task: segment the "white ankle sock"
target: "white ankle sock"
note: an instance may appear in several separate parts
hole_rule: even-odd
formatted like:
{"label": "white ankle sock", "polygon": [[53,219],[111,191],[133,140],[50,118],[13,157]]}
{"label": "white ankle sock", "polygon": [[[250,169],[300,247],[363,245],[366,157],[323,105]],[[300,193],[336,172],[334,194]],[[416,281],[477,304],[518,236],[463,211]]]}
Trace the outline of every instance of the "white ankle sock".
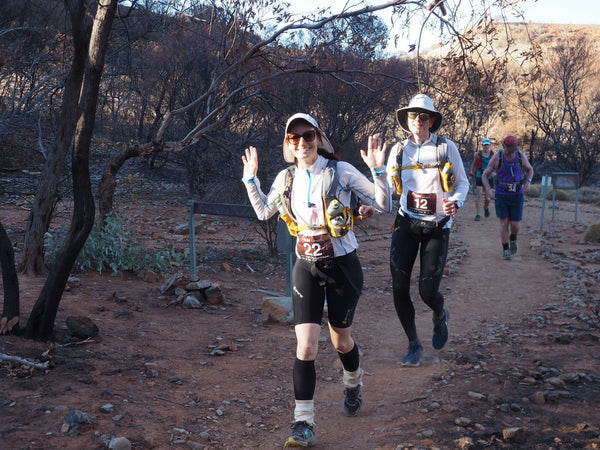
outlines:
{"label": "white ankle sock", "polygon": [[304,421],[312,425],[315,423],[314,418],[314,400],[295,400],[295,405],[294,418],[295,422]]}

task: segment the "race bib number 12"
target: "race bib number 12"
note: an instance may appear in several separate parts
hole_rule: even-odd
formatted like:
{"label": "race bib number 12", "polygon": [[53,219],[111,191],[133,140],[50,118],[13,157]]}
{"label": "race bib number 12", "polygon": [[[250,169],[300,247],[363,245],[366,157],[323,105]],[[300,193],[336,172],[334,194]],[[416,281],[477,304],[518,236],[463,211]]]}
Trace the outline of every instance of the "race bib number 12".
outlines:
{"label": "race bib number 12", "polygon": [[435,193],[429,193],[425,194],[409,191],[407,194],[407,207],[410,212],[412,212],[423,215],[435,215],[437,202],[437,197]]}

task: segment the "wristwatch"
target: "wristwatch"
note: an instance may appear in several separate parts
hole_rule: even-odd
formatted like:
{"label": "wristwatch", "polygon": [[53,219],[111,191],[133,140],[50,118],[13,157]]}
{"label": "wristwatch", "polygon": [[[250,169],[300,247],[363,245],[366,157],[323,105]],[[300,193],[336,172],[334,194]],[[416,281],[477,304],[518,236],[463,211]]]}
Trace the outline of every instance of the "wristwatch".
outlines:
{"label": "wristwatch", "polygon": [[532,182],[532,179],[528,178],[526,181],[530,183]]}

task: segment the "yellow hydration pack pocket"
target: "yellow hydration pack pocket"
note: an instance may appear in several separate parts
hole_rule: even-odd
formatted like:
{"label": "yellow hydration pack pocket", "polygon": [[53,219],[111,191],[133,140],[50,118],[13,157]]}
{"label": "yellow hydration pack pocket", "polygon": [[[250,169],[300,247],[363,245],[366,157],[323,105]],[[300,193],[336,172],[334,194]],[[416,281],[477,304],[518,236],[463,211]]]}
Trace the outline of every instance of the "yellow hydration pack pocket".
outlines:
{"label": "yellow hydration pack pocket", "polygon": [[279,219],[284,221],[286,225],[291,236],[297,236],[298,231],[298,227],[295,221],[289,212],[285,199],[284,200],[281,195],[276,198],[275,203],[278,209],[279,213]]}
{"label": "yellow hydration pack pocket", "polygon": [[443,168],[439,169],[440,179],[442,186],[443,192],[452,192],[454,189],[455,181],[455,177],[454,173],[452,169],[452,164],[448,161],[444,164]]}
{"label": "yellow hydration pack pocket", "polygon": [[402,195],[403,189],[401,175],[401,171],[397,166],[393,166],[391,170],[391,175],[393,183],[395,187],[396,194],[398,195]]}

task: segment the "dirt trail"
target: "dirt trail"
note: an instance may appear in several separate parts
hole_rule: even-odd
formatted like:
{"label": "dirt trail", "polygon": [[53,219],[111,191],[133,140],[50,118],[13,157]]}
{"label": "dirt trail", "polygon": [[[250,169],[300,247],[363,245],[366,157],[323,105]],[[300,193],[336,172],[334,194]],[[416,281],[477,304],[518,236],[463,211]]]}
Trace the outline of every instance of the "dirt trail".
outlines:
{"label": "dirt trail", "polygon": [[[364,353],[363,364],[369,375],[365,380],[364,394],[365,405],[360,417],[338,419],[341,406],[340,389],[327,388],[327,392],[317,392],[319,426],[318,439],[323,448],[395,448],[399,445],[448,448],[450,436],[442,430],[452,428],[454,438],[461,436],[453,420],[459,416],[470,415],[472,420],[481,419],[460,406],[465,401],[469,401],[468,390],[489,392],[492,387],[473,385],[472,377],[453,376],[457,357],[479,351],[486,357],[486,345],[498,335],[488,336],[485,330],[505,327],[520,320],[556,295],[557,274],[549,261],[543,260],[529,249],[530,232],[538,209],[529,208],[526,213],[518,256],[509,261],[500,260],[499,221],[494,216],[475,223],[473,202],[467,202],[456,222],[452,236],[451,255],[461,255],[458,266],[450,262],[451,275],[443,280],[441,287],[451,314],[449,342],[443,350],[435,351],[431,346],[432,323],[430,310],[421,302],[415,288],[411,292],[417,312],[417,327],[426,352],[426,361],[419,368],[407,368],[397,365],[407,349],[407,341],[398,321],[391,299],[388,275],[384,269],[375,283],[369,268],[370,243],[361,244],[360,254],[365,265],[366,288],[357,314],[355,336]],[[374,246],[383,266],[387,269],[388,236]],[[475,366],[482,363],[477,355],[469,366]],[[335,359],[332,354],[321,358]],[[419,272],[416,267],[413,276]]]}
{"label": "dirt trail", "polygon": [[[500,260],[499,224],[492,211],[492,217],[474,222],[474,200],[471,196],[458,216],[452,236],[448,272],[441,285],[451,314],[449,343],[439,352],[431,349],[432,316],[413,289],[418,328],[427,358],[420,368],[405,368],[398,365],[408,346],[392,304],[388,261],[391,215],[370,220],[367,234],[359,234],[359,254],[365,274],[365,286],[355,319],[354,335],[363,353],[362,366],[366,371],[363,408],[357,417],[347,418],[340,413],[343,390],[338,360],[324,330],[317,363],[316,413],[318,449],[342,449],[453,448],[455,438],[470,437],[476,448],[550,448],[560,439],[566,449],[598,444],[600,372],[598,330],[586,328],[577,317],[585,308],[565,313],[563,276],[555,257],[529,245],[544,240],[554,256],[591,248],[581,243],[583,230],[600,216],[598,206],[580,206],[579,225],[573,225],[573,204],[561,204],[556,221],[539,232],[540,200],[527,201],[517,257],[509,261]],[[30,342],[11,336],[0,336],[0,351],[34,359],[49,349],[55,367],[45,374],[8,364],[0,365],[3,392],[0,396],[0,449],[106,448],[100,436],[125,436],[138,449],[178,446],[210,449],[280,448],[289,430],[293,408],[291,373],[295,344],[292,327],[266,321],[260,310],[264,291],[285,292],[286,275],[283,257],[276,261],[264,257],[263,243],[254,242],[254,225],[244,220],[205,219],[216,232],[198,234],[199,277],[220,284],[228,303],[192,311],[167,305],[172,297],[159,294],[160,283],[147,283],[135,277],[114,277],[89,273],[63,297],[57,320],[60,329],[67,315],[87,315],[101,328],[98,341],[82,345],[62,346]],[[155,240],[167,239],[186,249],[186,236],[174,236],[171,229],[187,220],[186,208],[145,201],[123,207],[143,234]],[[74,435],[60,432],[63,417],[73,409],[89,412],[97,420]],[[29,312],[43,279],[20,279],[24,312]],[[17,227],[25,221],[22,209],[3,207],[3,225]],[[512,443],[502,438],[502,429],[519,426],[527,430],[526,442]],[[549,375],[578,380],[566,386],[553,387],[548,384]],[[540,390],[550,399],[543,405],[529,401]],[[222,358],[208,355],[218,345],[229,347]],[[115,406],[112,413],[99,412],[107,402]],[[600,264],[592,259],[587,268]],[[132,314],[116,317],[121,310]]]}

